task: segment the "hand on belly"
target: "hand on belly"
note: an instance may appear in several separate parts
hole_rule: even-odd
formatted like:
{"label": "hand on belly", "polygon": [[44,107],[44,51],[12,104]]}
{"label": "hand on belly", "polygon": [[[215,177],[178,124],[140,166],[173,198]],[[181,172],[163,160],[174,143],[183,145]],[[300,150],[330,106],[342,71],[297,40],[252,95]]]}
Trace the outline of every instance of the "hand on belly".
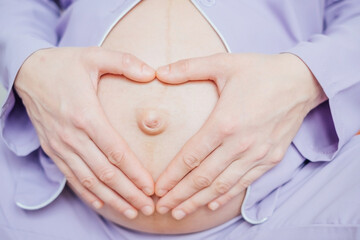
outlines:
{"label": "hand on belly", "polygon": [[[167,85],[155,80],[150,83],[144,84],[133,82],[121,76],[106,75],[101,81],[99,88],[99,97],[105,112],[113,126],[127,142],[129,146],[152,176],[155,181],[189,138],[195,134],[206,120],[216,103],[218,97],[214,84],[209,81],[200,83],[190,83],[174,86]],[[210,210],[206,207],[199,208],[195,213],[190,215],[183,220],[177,221],[169,214],[163,214],[155,213],[149,217],[139,213],[137,218],[130,221],[107,206],[97,212],[122,226],[148,232],[163,233],[184,233],[198,231],[216,226],[238,215],[243,197],[242,194],[226,206],[215,212]],[[154,203],[158,202],[158,197],[153,196]]]}
{"label": "hand on belly", "polygon": [[[129,146],[152,176],[155,181],[181,148],[201,127],[213,109],[218,99],[218,94],[214,84],[209,81],[188,83],[174,86],[162,83],[156,79],[149,83],[144,84],[133,82],[121,76],[109,75],[104,75],[99,84],[98,95],[108,119],[116,130],[127,142]],[[212,28],[189,1],[179,0],[155,0],[153,1],[143,1],[117,24],[107,37],[102,46],[109,49],[130,53],[142,59],[154,68],[179,59],[192,57],[203,56],[225,51],[223,44]],[[134,220],[127,219],[113,209],[106,205],[97,212],[116,223],[126,227],[142,231],[157,233],[183,233],[199,231],[219,225],[238,215],[240,211],[243,195],[239,196],[222,208],[214,212],[205,207],[200,208],[194,213],[182,220],[176,220],[169,214],[162,215],[157,213],[147,216],[141,214]],[[156,203],[159,199],[153,195],[153,199]]]}

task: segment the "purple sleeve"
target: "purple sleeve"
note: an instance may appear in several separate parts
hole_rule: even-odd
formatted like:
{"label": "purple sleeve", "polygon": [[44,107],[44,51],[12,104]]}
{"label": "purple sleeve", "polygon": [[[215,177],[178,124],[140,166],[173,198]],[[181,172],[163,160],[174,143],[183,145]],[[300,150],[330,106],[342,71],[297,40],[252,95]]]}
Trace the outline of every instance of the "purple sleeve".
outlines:
{"label": "purple sleeve", "polygon": [[40,49],[54,47],[57,43],[56,25],[60,14],[59,6],[53,1],[47,0],[0,0],[0,80],[7,92],[6,100],[2,107],[0,119],[2,137],[9,148],[15,153],[20,156],[26,155],[39,147],[39,142],[35,131],[28,117],[25,109],[20,99],[16,95],[13,89],[14,81],[18,71],[23,63],[31,54]]}
{"label": "purple sleeve", "polygon": [[344,144],[360,130],[360,0],[332,0],[326,2],[325,15],[324,21],[325,27],[323,33],[314,35],[305,42],[301,42],[296,46],[288,51],[300,57],[307,65],[319,82],[327,96],[329,100],[312,110],[305,119],[298,133],[293,142],[303,156],[312,161],[328,161],[333,159]]}

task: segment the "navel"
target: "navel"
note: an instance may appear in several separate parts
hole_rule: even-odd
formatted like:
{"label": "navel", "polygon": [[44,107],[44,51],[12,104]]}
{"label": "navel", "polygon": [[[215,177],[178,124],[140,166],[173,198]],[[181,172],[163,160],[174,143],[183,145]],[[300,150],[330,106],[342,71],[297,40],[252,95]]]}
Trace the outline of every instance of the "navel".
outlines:
{"label": "navel", "polygon": [[137,124],[141,131],[148,135],[157,135],[161,133],[166,129],[167,121],[167,114],[161,110],[157,109],[142,109],[138,110],[136,118],[137,118]]}

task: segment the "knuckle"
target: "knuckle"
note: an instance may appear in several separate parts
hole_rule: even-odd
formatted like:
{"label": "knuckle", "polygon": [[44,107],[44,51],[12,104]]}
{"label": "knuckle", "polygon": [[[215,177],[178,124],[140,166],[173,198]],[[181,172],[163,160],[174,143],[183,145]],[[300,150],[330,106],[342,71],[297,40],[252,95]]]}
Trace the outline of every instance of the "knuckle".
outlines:
{"label": "knuckle", "polygon": [[106,168],[103,170],[102,170],[99,176],[101,181],[105,183],[111,183],[114,178],[115,174],[115,173],[114,169]]}
{"label": "knuckle", "polygon": [[139,206],[141,203],[140,198],[137,196],[133,194],[129,194],[125,196],[124,197],[128,203],[129,203],[134,206]]}
{"label": "knuckle", "polygon": [[221,197],[221,203],[224,204],[225,204],[235,197],[234,194],[233,194],[229,192],[225,194]]}
{"label": "knuckle", "polygon": [[266,146],[260,147],[257,152],[256,157],[255,156],[256,161],[258,161],[266,157],[268,154],[270,150],[270,146],[268,145]]}
{"label": "knuckle", "polygon": [[129,177],[132,182],[136,185],[141,188],[146,186],[140,186],[141,178],[142,176],[133,175],[133,176],[130,177],[129,175]]}
{"label": "knuckle", "polygon": [[179,193],[176,193],[172,194],[168,201],[168,202],[167,206],[171,208],[175,207],[178,204],[182,203],[186,198],[180,194]]}
{"label": "knuckle", "polygon": [[64,130],[59,132],[58,135],[59,135],[59,139],[64,143],[70,146],[74,145],[73,144],[73,139],[72,135],[69,131],[64,129]]}
{"label": "knuckle", "polygon": [[273,165],[276,165],[280,163],[283,158],[284,154],[284,150],[283,152],[280,148],[278,148],[274,150],[270,159],[270,163]]}
{"label": "knuckle", "polygon": [[171,178],[172,179],[167,179],[166,186],[167,184],[168,189],[171,189],[176,186],[179,181],[179,180]]}
{"label": "knuckle", "polygon": [[252,180],[246,177],[244,177],[240,180],[239,184],[241,189],[245,189],[251,185],[252,181]]}
{"label": "knuckle", "polygon": [[215,183],[215,192],[220,195],[227,193],[231,188],[232,186],[229,182],[223,181],[219,181]]}
{"label": "knuckle", "polygon": [[189,199],[185,206],[183,207],[183,211],[187,214],[189,214],[195,211],[200,205],[198,202],[193,199]]}
{"label": "knuckle", "polygon": [[92,115],[89,110],[83,109],[79,111],[78,111],[71,116],[70,118],[75,127],[80,128],[78,129],[83,129],[87,128],[90,124],[91,123]]}
{"label": "knuckle", "polygon": [[243,153],[247,151],[250,147],[251,145],[251,141],[249,140],[242,140],[238,145],[238,147],[237,148],[239,153]]}
{"label": "knuckle", "polygon": [[194,169],[195,168],[200,165],[200,159],[193,154],[188,154],[183,157],[183,161],[186,167],[190,170]]}
{"label": "knuckle", "polygon": [[195,176],[193,179],[194,186],[198,189],[202,189],[206,187],[210,186],[211,182],[212,181],[208,178],[204,176],[198,175],[199,176]]}
{"label": "knuckle", "polygon": [[124,206],[123,208],[122,203],[121,205],[116,197],[110,197],[110,198],[106,200],[106,204],[117,210],[121,212],[124,210]]}
{"label": "knuckle", "polygon": [[222,116],[218,122],[218,127],[220,134],[222,137],[226,137],[232,135],[236,131],[237,127],[237,120],[232,116]]}
{"label": "knuckle", "polygon": [[71,121],[74,125],[75,127],[79,128],[83,128],[84,124],[84,121],[82,117],[77,114],[72,114],[74,115],[70,116]]}
{"label": "knuckle", "polygon": [[235,150],[234,148],[234,153],[231,155],[232,159],[238,159],[242,157],[247,150],[249,150],[250,146],[251,146],[251,142],[248,140],[242,140],[238,145],[237,143]]}
{"label": "knuckle", "polygon": [[93,189],[95,187],[96,183],[96,179],[94,177],[88,176],[90,177],[83,177],[80,181],[83,186],[88,189]]}
{"label": "knuckle", "polygon": [[122,165],[125,161],[126,157],[126,153],[124,151],[116,150],[111,150],[113,151],[109,151],[108,155],[109,155],[110,160],[114,165],[118,166]]}
{"label": "knuckle", "polygon": [[51,149],[55,152],[57,153],[61,151],[61,149],[59,141],[55,140],[57,139],[51,138],[53,139],[49,139],[48,144]]}
{"label": "knuckle", "polygon": [[69,183],[74,185],[74,184],[77,180],[75,176],[67,172],[65,172],[63,173],[66,179]]}

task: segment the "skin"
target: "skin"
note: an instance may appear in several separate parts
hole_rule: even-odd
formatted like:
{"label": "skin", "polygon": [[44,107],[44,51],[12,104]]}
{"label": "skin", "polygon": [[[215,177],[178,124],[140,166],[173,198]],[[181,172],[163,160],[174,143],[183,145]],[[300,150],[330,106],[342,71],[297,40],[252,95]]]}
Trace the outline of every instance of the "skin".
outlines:
{"label": "skin", "polygon": [[138,160],[125,142],[112,127],[105,115],[97,97],[97,91],[100,77],[106,73],[121,75],[138,82],[148,82],[154,79],[156,71],[132,55],[96,47],[91,48],[59,48],[39,50],[33,54],[25,61],[20,70],[15,81],[15,89],[25,105],[29,116],[37,132],[43,150],[53,159],[55,163],[64,174],[72,188],[87,202],[97,209],[101,208],[105,203],[131,219],[136,218],[139,208],[146,215],[151,215],[154,210],[154,204],[150,196],[154,191],[154,183],[151,176]]}
{"label": "skin", "polygon": [[216,84],[220,97],[211,115],[202,127],[183,147],[156,182],[155,193],[161,197],[156,206],[158,212],[164,214],[171,210],[174,219],[181,219],[197,210],[201,206],[207,205],[211,210],[216,210],[244,191],[248,186],[281,161],[305,117],[311,110],[327,99],[326,95],[306,65],[297,56],[289,54],[265,55],[261,54],[218,54],[207,57],[187,59],[157,69],[157,78],[161,81],[171,84],[180,84],[190,81],[201,81],[210,79]]}
{"label": "skin", "polygon": [[[200,130],[185,145],[156,182],[156,194],[162,198],[157,203],[157,211],[162,214],[172,210],[172,214],[175,219],[181,219],[206,205],[212,210],[216,210],[241,194],[254,181],[274,166],[279,163],[308,112],[327,98],[311,72],[299,58],[290,54],[273,55],[251,54],[217,54],[207,57],[183,60],[159,69],[156,77],[161,81],[168,84],[179,84],[191,81],[211,80],[216,84],[220,98],[213,112]],[[99,78],[105,74],[123,75],[134,81],[149,82],[155,78],[155,71],[131,55],[102,48],[58,48],[40,50],[28,58],[20,70],[15,83],[15,88],[21,98],[38,133],[42,148],[54,161],[67,178],[70,185],[83,199],[97,209],[107,205],[131,219],[136,218],[139,209],[146,215],[151,215],[154,211],[154,203],[150,197],[154,192],[154,182],[151,176],[136,158],[124,141],[111,126],[100,105],[97,97]]]}
{"label": "skin", "polygon": [[[242,192],[253,182],[281,161],[287,149],[308,112],[326,99],[325,94],[310,71],[302,61],[292,54],[271,55],[249,54],[217,54],[212,56],[184,60],[159,68],[156,75],[159,80],[169,84],[180,84],[189,81],[213,80],[217,87],[220,98],[213,112],[200,130],[184,146],[156,182],[155,193],[161,197],[156,206],[159,213],[164,214],[171,209],[173,217],[180,220],[206,204],[213,211],[224,205]],[[142,62],[131,55],[99,48],[81,49],[58,49],[40,50],[28,58],[20,70],[15,82],[15,89],[21,98],[36,129],[43,149],[54,161],[67,178],[71,186],[88,202],[96,208],[101,208],[104,202],[130,219],[135,218],[139,208],[146,215],[151,215],[154,209],[153,202],[141,189],[151,196],[154,190],[154,184],[150,175],[139,162],[123,140],[109,125],[96,96],[98,80],[105,73],[122,74],[135,81],[148,82],[155,78],[154,71]],[[84,80],[79,82],[81,88],[74,86],[74,76]],[[54,82],[65,82],[64,86],[54,89]],[[68,77],[63,69],[71,69],[73,73]],[[69,59],[78,59],[79,65],[74,65]],[[131,205],[129,199],[141,199]],[[51,74],[44,74],[44,69],[51,69]],[[44,103],[43,99],[53,99],[53,102]],[[44,126],[41,122],[48,122],[49,126]],[[88,146],[86,151],[80,146]],[[59,65],[64,68],[52,68]],[[40,73],[34,77],[33,72]],[[242,86],[246,85],[246,91]]]}

